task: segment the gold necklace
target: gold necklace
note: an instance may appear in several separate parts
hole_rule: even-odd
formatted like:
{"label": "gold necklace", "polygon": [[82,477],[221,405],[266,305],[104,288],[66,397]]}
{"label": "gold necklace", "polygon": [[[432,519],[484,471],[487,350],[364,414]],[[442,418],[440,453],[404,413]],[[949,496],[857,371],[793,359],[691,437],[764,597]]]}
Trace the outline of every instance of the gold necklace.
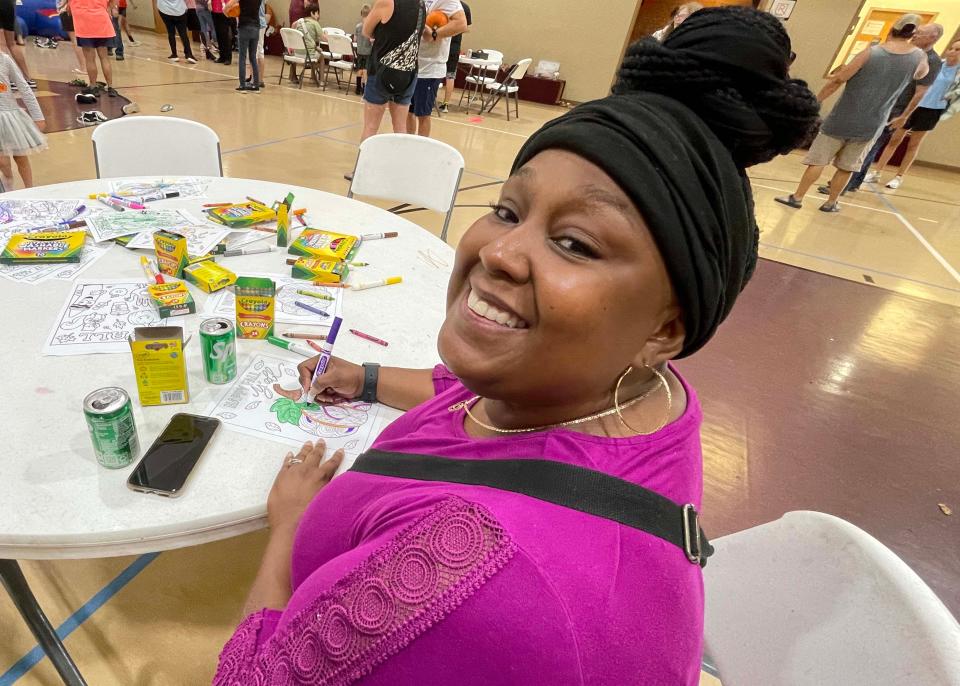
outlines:
{"label": "gold necklace", "polygon": [[664,378],[658,374],[659,384],[619,406],[616,402],[613,407],[597,413],[582,417],[557,423],[526,428],[514,429],[505,429],[487,424],[477,419],[470,411],[470,405],[479,401],[482,397],[476,396],[449,406],[448,411],[453,412],[463,409],[468,417],[475,423],[483,428],[496,433],[511,434],[534,432],[576,425],[620,413],[623,410],[645,399],[665,384]]}

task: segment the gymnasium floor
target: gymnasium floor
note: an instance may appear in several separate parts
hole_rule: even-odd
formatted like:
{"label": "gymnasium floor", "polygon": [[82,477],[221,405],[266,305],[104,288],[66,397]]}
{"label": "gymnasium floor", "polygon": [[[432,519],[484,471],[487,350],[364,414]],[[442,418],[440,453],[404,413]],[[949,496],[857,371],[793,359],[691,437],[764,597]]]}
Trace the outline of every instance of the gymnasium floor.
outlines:
{"label": "gymnasium floor", "polygon": [[[960,613],[960,535],[956,516],[944,516],[937,503],[960,507],[960,468],[954,452],[960,438],[954,410],[960,379],[960,240],[956,173],[917,167],[896,193],[862,189],[834,216],[818,212],[819,198],[810,197],[799,212],[774,203],[773,196],[794,189],[803,167],[794,154],[752,170],[764,261],[734,314],[710,347],[680,366],[698,389],[705,408],[705,522],[713,537],[773,519],[789,509],[819,509],[850,519],[894,549],[929,583],[956,615]],[[262,532],[199,547],[134,558],[22,563],[24,571],[53,624],[70,634],[65,643],[90,684],[183,685],[209,683],[220,647],[232,631],[265,542]],[[160,105],[173,104],[172,114],[212,125],[221,137],[226,175],[307,185],[337,193],[347,192],[342,174],[352,168],[360,131],[360,98],[331,89],[321,94],[309,80],[302,90],[277,84],[279,61],[268,57],[266,91],[258,95],[234,93],[236,66],[168,64],[165,40],[139,31],[143,46],[128,49],[126,62],[114,63],[116,87],[146,114],[159,114]],[[521,103],[521,119],[507,123],[502,109],[481,119],[458,111],[433,122],[433,135],[461,149],[468,163],[451,228],[451,243],[496,199],[498,186],[525,137],[563,110]],[[0,594],[0,686],[56,684],[56,677],[4,594]],[[34,175],[38,185],[95,176],[88,129],[51,134],[49,151],[34,158]],[[73,55],[68,46],[43,51],[30,44],[26,50],[35,78],[70,81]],[[426,211],[405,216],[437,233],[441,219]]]}

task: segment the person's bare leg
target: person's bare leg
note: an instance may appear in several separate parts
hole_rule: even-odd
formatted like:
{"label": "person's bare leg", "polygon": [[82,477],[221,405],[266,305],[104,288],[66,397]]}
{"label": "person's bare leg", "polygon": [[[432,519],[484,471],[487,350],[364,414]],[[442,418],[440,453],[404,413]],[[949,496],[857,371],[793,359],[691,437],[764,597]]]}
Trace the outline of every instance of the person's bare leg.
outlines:
{"label": "person's bare leg", "polygon": [[95,86],[97,82],[98,71],[97,70],[97,49],[90,47],[83,47],[82,50],[86,70],[88,78],[88,83],[91,88]]}
{"label": "person's bare leg", "polygon": [[7,48],[7,52],[12,56],[23,74],[25,79],[31,79],[26,61],[24,47],[17,43],[15,33],[12,31],[3,30],[4,40]]}
{"label": "person's bare leg", "polygon": [[902,161],[896,175],[902,177],[908,172],[916,158],[921,144],[928,131],[916,132],[911,133],[910,139]]}
{"label": "person's bare leg", "polygon": [[890,141],[880,156],[876,163],[875,168],[881,175],[884,171],[886,166],[908,132],[906,129],[901,128],[895,131]]}
{"label": "person's bare leg", "polygon": [[417,135],[417,118],[412,113],[408,111],[404,133],[407,133],[411,135]]}
{"label": "person's bare leg", "polygon": [[827,203],[832,205],[836,203],[846,186],[853,172],[837,169],[831,180],[829,186],[830,190]]}
{"label": "person's bare leg", "polygon": [[796,191],[792,196],[796,199],[802,201],[804,197],[812,185],[817,181],[821,174],[824,166],[808,166],[803,175]]}
{"label": "person's bare leg", "polygon": [[454,83],[455,79],[447,77],[445,81],[444,88],[444,96],[443,103],[447,104],[450,102],[454,88]]}
{"label": "person's bare leg", "polygon": [[77,60],[78,68],[85,71],[85,60],[83,50],[77,44],[76,34],[73,32],[68,32],[68,37],[70,41]]}
{"label": "person's bare leg", "polygon": [[264,58],[262,55],[258,55],[257,58],[258,72],[261,83],[264,81]]}
{"label": "person's bare leg", "polygon": [[108,87],[113,87],[112,74],[112,66],[107,54],[107,47],[96,48],[96,52],[99,57],[100,65],[104,75],[104,80]]}
{"label": "person's bare leg", "polygon": [[2,178],[4,189],[7,191],[14,189],[14,182],[11,159],[8,155],[0,155],[0,175]]}
{"label": "person's bare leg", "polygon": [[418,129],[417,134],[424,137],[429,137],[431,130],[431,117],[432,116],[428,115],[424,117],[417,117],[418,123]]}
{"label": "person's bare leg", "polygon": [[386,105],[377,105],[364,101],[364,113],[363,129],[361,137],[361,142],[374,135],[378,132],[386,109]]}
{"label": "person's bare leg", "polygon": [[392,126],[394,133],[406,133],[408,130],[408,123],[409,105],[402,105],[391,102],[389,108],[392,122]]}
{"label": "person's bare leg", "polygon": [[29,188],[33,186],[32,170],[28,156],[14,156],[13,158],[16,163],[17,167],[25,188]]}

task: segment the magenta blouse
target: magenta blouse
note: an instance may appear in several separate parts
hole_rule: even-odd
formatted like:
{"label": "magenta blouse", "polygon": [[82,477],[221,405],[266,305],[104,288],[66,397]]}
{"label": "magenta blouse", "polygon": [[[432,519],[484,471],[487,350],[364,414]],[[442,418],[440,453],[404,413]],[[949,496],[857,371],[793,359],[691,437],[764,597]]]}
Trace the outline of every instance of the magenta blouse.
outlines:
{"label": "magenta blouse", "polygon": [[[698,685],[702,645],[703,587],[700,567],[689,562],[680,549],[652,535],[604,519],[520,495],[484,487],[415,481],[347,471],[324,488],[309,506],[297,530],[292,559],[292,597],[284,610],[264,609],[245,618],[222,651],[213,684],[226,686],[255,684],[472,685]],[[546,458],[594,469],[640,484],[677,502],[700,505],[702,488],[701,411],[694,392],[685,384],[687,406],[683,416],[653,435],[616,439],[586,435],[562,429],[492,438],[472,438],[465,433],[463,409],[451,413],[449,406],[472,396],[446,368],[438,367],[434,374],[437,396],[394,421],[374,443],[381,450],[470,459]]]}

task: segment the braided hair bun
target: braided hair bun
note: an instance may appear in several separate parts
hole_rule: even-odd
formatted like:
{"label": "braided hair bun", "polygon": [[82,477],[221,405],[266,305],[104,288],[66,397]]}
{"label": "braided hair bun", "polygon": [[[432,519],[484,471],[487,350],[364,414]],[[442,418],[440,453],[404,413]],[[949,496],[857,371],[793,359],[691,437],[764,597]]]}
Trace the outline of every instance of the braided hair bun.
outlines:
{"label": "braided hair bun", "polygon": [[628,47],[613,93],[655,92],[681,102],[698,114],[729,151],[741,169],[787,153],[812,139],[819,120],[819,103],[804,81],[789,78],[788,71],[791,52],[790,40],[780,21],[770,14],[743,7],[727,6],[701,10],[691,15],[661,44],[653,38],[644,38]]}

